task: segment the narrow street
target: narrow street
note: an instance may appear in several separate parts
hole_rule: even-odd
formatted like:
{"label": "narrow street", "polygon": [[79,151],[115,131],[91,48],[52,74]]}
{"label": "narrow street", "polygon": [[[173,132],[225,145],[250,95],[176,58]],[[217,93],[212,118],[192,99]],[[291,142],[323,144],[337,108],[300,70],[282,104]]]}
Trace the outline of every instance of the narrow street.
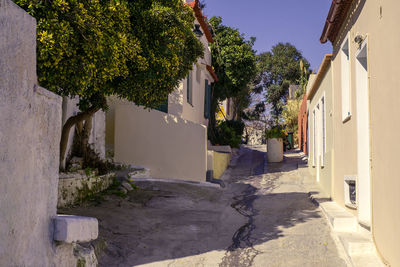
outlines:
{"label": "narrow street", "polygon": [[244,147],[222,178],[227,186],[223,189],[211,186],[201,186],[189,183],[169,183],[153,182],[139,183],[140,190],[132,191],[126,200],[113,196],[108,196],[98,204],[66,210],[67,213],[95,217],[99,219],[100,229],[100,237],[96,247],[104,249],[98,261],[101,266],[284,266],[346,266],[345,260],[341,257],[330,234],[330,229],[320,210],[310,201],[304,175],[299,174],[298,165],[300,161],[296,154],[287,154],[284,162],[279,164],[265,164],[263,151],[254,147]]}

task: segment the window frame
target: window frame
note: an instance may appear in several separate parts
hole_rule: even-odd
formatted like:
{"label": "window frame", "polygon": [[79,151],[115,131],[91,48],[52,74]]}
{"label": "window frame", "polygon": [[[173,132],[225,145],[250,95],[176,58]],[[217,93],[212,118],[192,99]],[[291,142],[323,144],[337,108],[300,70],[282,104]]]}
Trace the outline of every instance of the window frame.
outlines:
{"label": "window frame", "polygon": [[351,56],[350,49],[350,40],[349,36],[347,36],[340,47],[341,63],[341,90],[342,118],[342,122],[344,123],[351,119],[351,112],[351,65],[350,54]]}

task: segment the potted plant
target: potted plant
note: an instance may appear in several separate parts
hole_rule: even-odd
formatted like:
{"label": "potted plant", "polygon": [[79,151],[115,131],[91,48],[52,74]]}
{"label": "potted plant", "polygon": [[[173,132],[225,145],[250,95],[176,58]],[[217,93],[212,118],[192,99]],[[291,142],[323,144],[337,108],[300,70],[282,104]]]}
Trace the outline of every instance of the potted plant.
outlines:
{"label": "potted plant", "polygon": [[283,140],[285,137],[285,131],[284,131],[282,126],[281,125],[277,125],[270,128],[270,129],[266,131],[267,147],[267,159],[268,161],[273,163],[282,162],[283,160]]}

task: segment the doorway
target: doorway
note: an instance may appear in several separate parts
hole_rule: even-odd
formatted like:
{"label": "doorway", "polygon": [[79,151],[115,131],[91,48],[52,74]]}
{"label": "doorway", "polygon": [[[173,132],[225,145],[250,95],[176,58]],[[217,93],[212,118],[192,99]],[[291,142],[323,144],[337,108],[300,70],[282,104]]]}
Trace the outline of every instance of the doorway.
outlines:
{"label": "doorway", "polygon": [[357,194],[358,198],[358,218],[360,224],[368,228],[371,226],[371,192],[370,169],[370,127],[369,92],[368,63],[368,54],[367,39],[366,39],[356,54],[356,87],[357,137],[357,160],[358,180],[357,184],[358,192]]}

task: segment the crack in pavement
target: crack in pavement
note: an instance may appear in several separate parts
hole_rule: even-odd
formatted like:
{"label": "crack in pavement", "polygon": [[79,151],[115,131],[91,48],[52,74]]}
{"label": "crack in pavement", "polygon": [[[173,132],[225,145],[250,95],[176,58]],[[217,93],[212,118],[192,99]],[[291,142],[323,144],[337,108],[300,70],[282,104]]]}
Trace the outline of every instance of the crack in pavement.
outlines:
{"label": "crack in pavement", "polygon": [[[219,266],[221,267],[242,266],[251,266],[256,256],[262,253],[254,248],[253,244],[256,239],[251,236],[256,227],[254,221],[254,217],[257,216],[258,212],[253,205],[257,198],[256,192],[259,190],[251,185],[247,185],[245,190],[243,190],[241,195],[233,197],[233,202],[231,205],[237,212],[248,219],[247,223],[241,226],[234,234],[232,238],[232,243],[228,248]],[[259,175],[264,173],[264,159],[256,167],[249,170],[252,175]]]}

